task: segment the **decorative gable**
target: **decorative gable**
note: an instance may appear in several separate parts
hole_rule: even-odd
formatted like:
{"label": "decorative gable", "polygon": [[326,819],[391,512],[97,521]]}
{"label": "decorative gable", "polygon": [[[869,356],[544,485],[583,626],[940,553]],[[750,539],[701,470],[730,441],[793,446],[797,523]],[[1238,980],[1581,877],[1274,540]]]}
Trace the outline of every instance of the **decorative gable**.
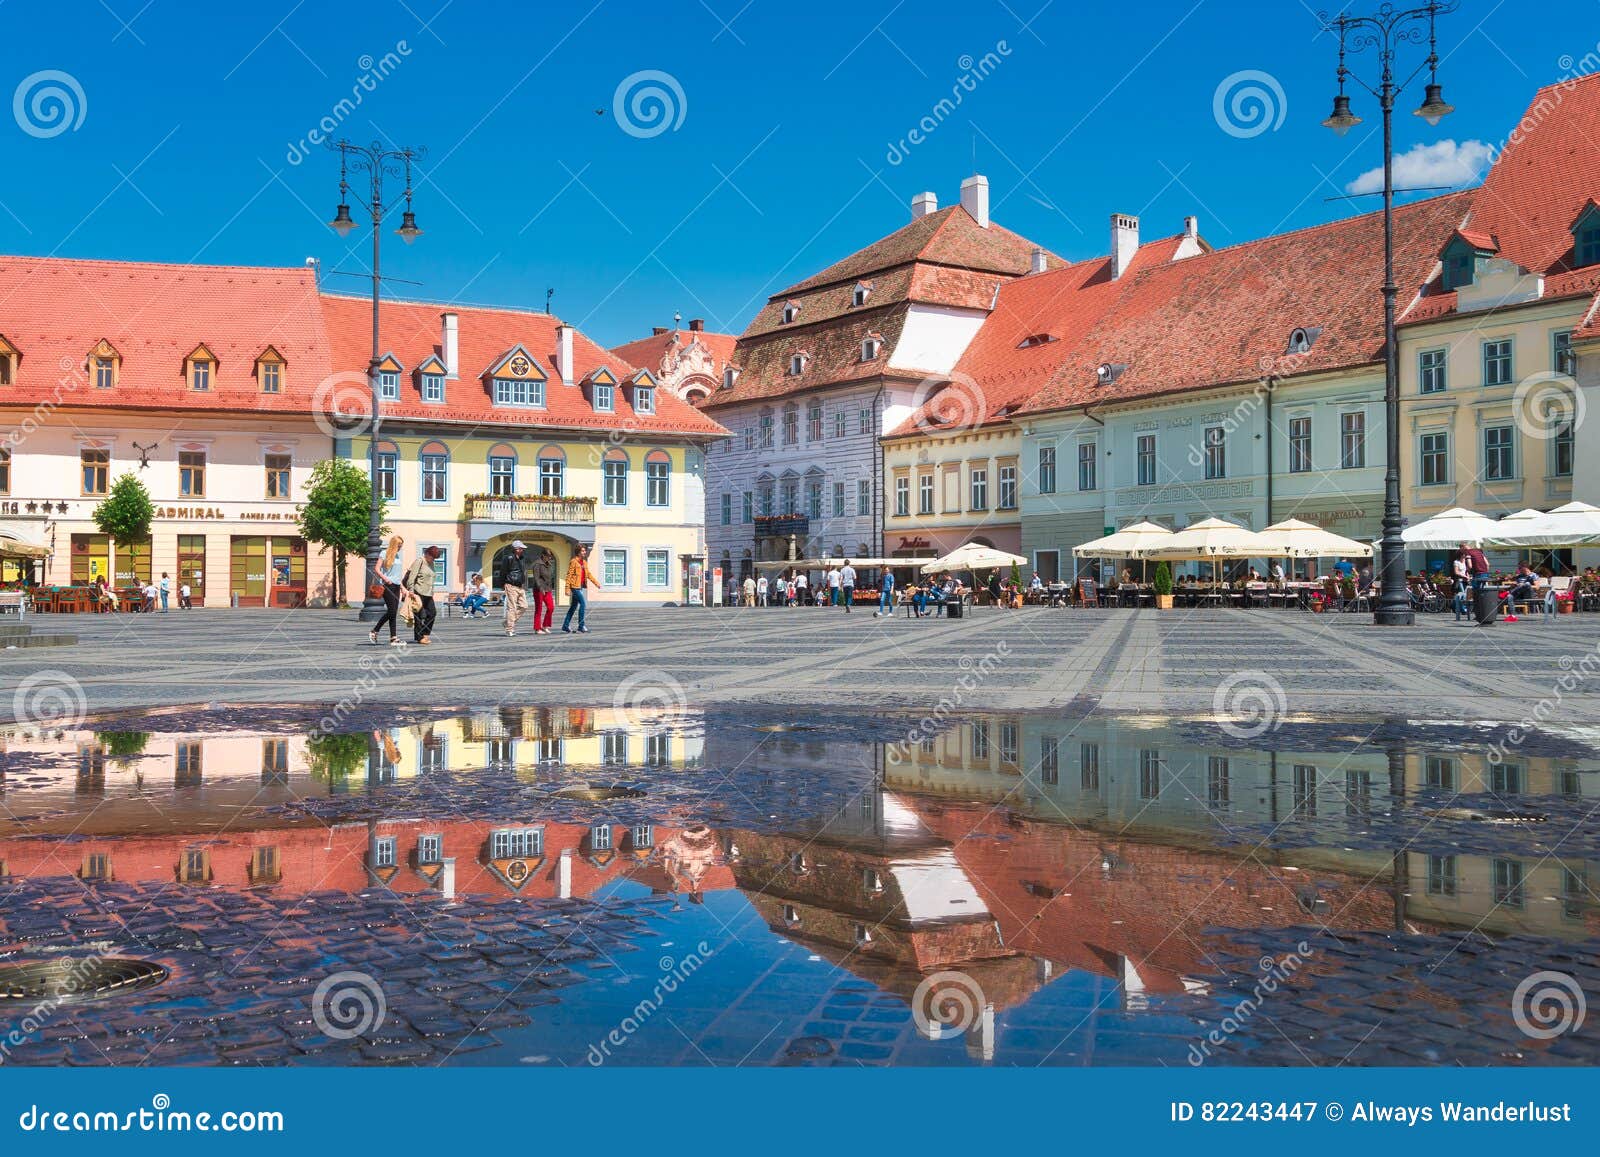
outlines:
{"label": "decorative gable", "polygon": [[491,364],[485,372],[485,376],[492,378],[545,381],[546,375],[536,361],[520,342]]}
{"label": "decorative gable", "polygon": [[205,392],[211,389],[219,362],[215,355],[203,342],[196,347],[184,360],[184,375],[190,389],[197,392]]}
{"label": "decorative gable", "polygon": [[392,353],[386,353],[378,363],[377,368],[380,373],[390,373],[399,374],[404,372],[403,363]]}
{"label": "decorative gable", "polygon": [[114,388],[120,380],[121,353],[106,339],[101,339],[89,352],[86,362],[90,383],[97,388],[107,389]]}

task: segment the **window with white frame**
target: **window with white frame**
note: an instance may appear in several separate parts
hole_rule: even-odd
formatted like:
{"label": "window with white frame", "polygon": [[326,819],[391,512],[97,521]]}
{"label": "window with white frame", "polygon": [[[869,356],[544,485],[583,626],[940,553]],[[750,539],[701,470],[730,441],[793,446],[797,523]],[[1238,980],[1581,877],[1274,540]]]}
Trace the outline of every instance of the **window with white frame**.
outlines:
{"label": "window with white frame", "polygon": [[834,437],[839,438],[845,437],[847,432],[847,412],[843,407],[839,407],[834,412]]}
{"label": "window with white frame", "polygon": [[1078,465],[1078,491],[1092,491],[1097,489],[1097,442],[1080,442],[1077,447]]}
{"label": "window with white frame", "polygon": [[514,457],[493,454],[489,459],[489,493],[495,497],[512,497],[515,493],[515,479],[516,461]]}
{"label": "window with white frame", "polygon": [[923,472],[918,479],[918,515],[930,515],[934,513],[935,488],[934,475],[930,472]]}
{"label": "window with white frame", "polygon": [[447,455],[440,453],[424,453],[420,455],[421,489],[421,502],[445,502],[447,498]]}
{"label": "window with white frame", "polygon": [[988,479],[987,467],[974,466],[969,469],[969,509],[973,511],[980,511],[987,510],[989,506],[987,485]]}
{"label": "window with white frame", "polygon": [[386,451],[380,450],[377,455],[377,475],[380,494],[386,501],[395,501],[397,496],[398,464],[398,453],[392,450]]}
{"label": "window with white frame", "polygon": [[551,454],[539,458],[539,494],[543,497],[562,497],[564,493],[564,478],[565,462],[563,458]]}
{"label": "window with white frame", "polygon": [[398,400],[400,396],[400,376],[398,371],[390,370],[380,370],[378,375],[379,381],[379,396],[381,400]]}
{"label": "window with white frame", "polygon": [[753,523],[754,507],[754,495],[752,491],[743,491],[742,496],[741,523],[748,524]]}
{"label": "window with white frame", "polygon": [[437,864],[443,861],[443,843],[442,834],[430,833],[419,835],[417,846],[417,859],[419,864],[428,865]]}
{"label": "window with white frame", "polygon": [[1341,414],[1341,452],[1340,463],[1342,469],[1355,469],[1364,468],[1366,464],[1366,427],[1364,411],[1346,411]]}
{"label": "window with white frame", "polygon": [[910,512],[910,481],[908,476],[901,476],[894,479],[895,511],[896,517],[908,517]]}
{"label": "window with white frame", "polygon": [[823,437],[823,403],[816,398],[807,403],[807,441],[821,441]]}
{"label": "window with white frame", "polygon": [[651,548],[645,551],[645,585],[652,588],[663,589],[670,586],[670,554],[667,549]]}
{"label": "window with white frame", "polygon": [[791,356],[789,363],[789,374],[792,376],[798,376],[803,373],[805,362],[804,355],[796,354]]}
{"label": "window with white frame", "polygon": [[1293,474],[1312,471],[1312,420],[1310,416],[1298,416],[1289,418],[1288,429],[1288,471]]}
{"label": "window with white frame", "polygon": [[810,478],[806,484],[806,512],[809,519],[821,519],[822,515],[824,481],[819,478]]}
{"label": "window with white frame", "polygon": [[667,507],[670,503],[670,463],[662,453],[652,456],[646,463],[646,505],[650,507]]}
{"label": "window with white frame", "polygon": [[1056,785],[1059,781],[1059,737],[1045,735],[1040,737],[1040,750],[1039,767],[1041,784]]}
{"label": "window with white frame", "polygon": [[858,416],[859,428],[858,433],[863,434],[869,434],[873,432],[873,409],[870,407],[863,407],[859,409]]}
{"label": "window with white frame", "polygon": [[590,847],[594,852],[607,851],[612,850],[612,827],[608,824],[599,824],[592,827],[590,833]]}
{"label": "window with white frame", "polygon": [[377,868],[395,867],[397,863],[397,842],[396,837],[375,837],[371,843],[372,867]]}
{"label": "window with white frame", "polygon": [[1575,426],[1574,421],[1568,420],[1557,425],[1551,440],[1550,467],[1553,476],[1571,478],[1574,472]]}
{"label": "window with white frame", "polygon": [[492,829],[490,837],[490,851],[492,859],[514,859],[537,858],[543,855],[543,830],[537,827]]}
{"label": "window with white frame", "polygon": [[602,581],[607,588],[625,589],[628,583],[627,566],[627,552],[625,548],[609,547],[602,549]]}
{"label": "window with white frame", "polygon": [[857,497],[857,508],[858,516],[866,517],[872,513],[872,486],[870,480],[858,480]]}
{"label": "window with white frame", "polygon": [[1555,372],[1569,376],[1576,375],[1576,362],[1572,347],[1572,330],[1555,331],[1552,336],[1552,364]]}
{"label": "window with white frame", "polygon": [[650,415],[655,413],[655,392],[653,388],[646,386],[635,386],[633,394],[634,400],[634,409],[636,413]]}
{"label": "window with white frame", "polygon": [[841,481],[833,482],[832,504],[833,518],[843,518],[846,513],[846,506],[847,496],[845,483]]}
{"label": "window with white frame", "polygon": [[1419,374],[1419,393],[1426,394],[1444,392],[1447,388],[1447,365],[1448,351],[1444,349],[1421,350],[1418,356]]}
{"label": "window with white frame", "polygon": [[422,378],[422,398],[424,402],[435,403],[443,403],[445,399],[445,376],[437,373],[423,373]]}
{"label": "window with white frame", "polygon": [[721,525],[728,526],[732,524],[732,497],[731,493],[723,492],[720,498],[721,518]]}
{"label": "window with white frame", "polygon": [[625,766],[628,758],[628,734],[624,731],[608,731],[601,735],[601,761],[604,766]]}
{"label": "window with white frame", "polygon": [[614,385],[597,381],[593,386],[593,405],[596,412],[609,413],[614,412]]}
{"label": "window with white frame", "polygon": [[602,500],[605,506],[626,506],[628,499],[628,461],[621,455],[605,459],[603,466],[603,477]]}
{"label": "window with white frame", "polygon": [[772,449],[774,444],[774,415],[770,412],[764,412],[760,417],[759,423],[760,429],[760,448],[765,449]]}
{"label": "window with white frame", "polygon": [[493,382],[493,402],[495,406],[530,408],[543,408],[545,404],[545,384],[544,380],[495,378]]}
{"label": "window with white frame", "polygon": [[[998,495],[997,510],[1012,510],[1017,508],[1017,467],[1013,464],[1006,464],[998,467],[997,481],[998,485]],[[931,484],[929,490],[929,503],[931,509]],[[927,480],[931,483],[931,477]]]}

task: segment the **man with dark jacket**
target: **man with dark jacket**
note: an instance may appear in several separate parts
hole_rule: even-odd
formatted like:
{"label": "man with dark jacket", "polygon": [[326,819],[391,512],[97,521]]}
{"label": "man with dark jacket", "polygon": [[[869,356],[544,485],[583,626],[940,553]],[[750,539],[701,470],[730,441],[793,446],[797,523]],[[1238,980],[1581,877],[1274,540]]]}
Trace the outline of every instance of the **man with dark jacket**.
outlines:
{"label": "man with dark jacket", "polygon": [[525,544],[518,539],[511,544],[512,553],[504,559],[501,581],[505,612],[505,637],[514,637],[516,624],[527,608],[525,589],[528,581],[527,570],[524,560]]}
{"label": "man with dark jacket", "polygon": [[532,568],[530,588],[533,602],[534,633],[550,633],[553,620],[555,601],[556,565],[554,555],[546,548],[540,547]]}

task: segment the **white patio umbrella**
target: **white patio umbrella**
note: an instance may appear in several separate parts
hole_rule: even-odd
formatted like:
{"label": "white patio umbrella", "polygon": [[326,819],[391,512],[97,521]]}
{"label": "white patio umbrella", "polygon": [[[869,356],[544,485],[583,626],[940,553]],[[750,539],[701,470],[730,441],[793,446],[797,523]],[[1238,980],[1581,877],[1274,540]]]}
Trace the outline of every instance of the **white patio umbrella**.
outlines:
{"label": "white patio umbrella", "polygon": [[1271,544],[1267,557],[1313,558],[1328,557],[1370,557],[1374,551],[1370,545],[1350,539],[1297,519],[1288,519],[1268,527],[1258,534],[1261,539]]}
{"label": "white patio umbrella", "polygon": [[[1523,511],[1500,520],[1497,533],[1491,538],[1494,545],[1525,547],[1555,548],[1600,545],[1600,508],[1581,502],[1571,502],[1546,513]],[[1535,517],[1522,518],[1530,513]]]}
{"label": "white patio umbrella", "polygon": [[1272,557],[1273,547],[1262,536],[1236,524],[1218,518],[1208,518],[1171,534],[1168,539],[1145,550],[1143,557],[1153,560],[1210,560]]}
{"label": "white patio umbrella", "polygon": [[935,573],[943,571],[968,570],[990,570],[1003,567],[1022,566],[1028,561],[1025,557],[975,543],[970,542],[945,555],[921,566],[921,573]]}
{"label": "white patio umbrella", "polygon": [[1112,534],[1075,547],[1072,553],[1079,558],[1101,558],[1142,557],[1142,552],[1171,538],[1173,533],[1170,529],[1148,521],[1140,521]]}
{"label": "white patio umbrella", "polygon": [[1406,546],[1415,549],[1453,550],[1465,543],[1481,545],[1484,541],[1493,539],[1498,525],[1496,520],[1464,508],[1453,508],[1413,526],[1403,529],[1401,537]]}

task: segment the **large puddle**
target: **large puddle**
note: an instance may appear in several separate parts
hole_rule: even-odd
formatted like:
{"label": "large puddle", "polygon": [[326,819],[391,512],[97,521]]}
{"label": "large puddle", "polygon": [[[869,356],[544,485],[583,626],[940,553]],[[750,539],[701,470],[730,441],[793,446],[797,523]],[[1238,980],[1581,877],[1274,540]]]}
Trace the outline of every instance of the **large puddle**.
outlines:
{"label": "large puddle", "polygon": [[1263,731],[1215,721],[1020,714],[940,720],[731,712],[505,709],[488,714],[355,716],[326,733],[313,712],[215,708],[126,715],[73,730],[9,729],[0,756],[0,1063],[39,1065],[331,1064],[1054,1065],[1597,1063],[1600,1035],[1577,1011],[1600,992],[1600,753],[1584,733],[1514,732],[1457,724],[1286,722]]}

